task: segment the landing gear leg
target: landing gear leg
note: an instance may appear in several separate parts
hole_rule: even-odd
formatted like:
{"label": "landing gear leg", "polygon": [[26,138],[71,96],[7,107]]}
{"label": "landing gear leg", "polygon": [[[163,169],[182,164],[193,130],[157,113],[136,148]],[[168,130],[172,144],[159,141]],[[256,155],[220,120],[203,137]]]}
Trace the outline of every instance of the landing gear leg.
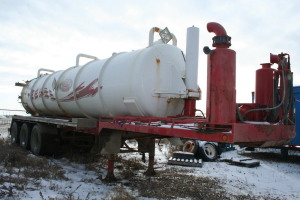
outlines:
{"label": "landing gear leg", "polygon": [[149,139],[148,147],[149,149],[149,159],[148,168],[146,172],[145,171],[145,175],[150,176],[152,176],[156,174],[156,172],[154,170],[154,165],[155,149],[155,139]]}
{"label": "landing gear leg", "polygon": [[113,181],[117,180],[116,179],[114,175],[114,169],[115,155],[113,154],[109,154],[108,157],[108,163],[107,174],[104,180],[109,182]]}

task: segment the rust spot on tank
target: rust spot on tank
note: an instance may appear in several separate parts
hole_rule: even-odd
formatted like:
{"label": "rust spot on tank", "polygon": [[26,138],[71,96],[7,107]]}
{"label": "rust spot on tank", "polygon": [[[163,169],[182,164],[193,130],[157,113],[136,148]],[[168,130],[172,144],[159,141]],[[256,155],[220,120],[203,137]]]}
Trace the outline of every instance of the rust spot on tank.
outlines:
{"label": "rust spot on tank", "polygon": [[168,104],[172,102],[174,99],[175,98],[168,98],[167,101]]}
{"label": "rust spot on tank", "polygon": [[156,61],[156,62],[159,66],[160,62],[160,59],[157,58]]}
{"label": "rust spot on tank", "polygon": [[156,67],[155,65],[156,77],[155,86],[156,90],[159,90],[160,86],[161,78],[160,59],[158,58],[156,58]]}
{"label": "rust spot on tank", "polygon": [[159,28],[155,27],[154,30],[154,32],[159,32]]}

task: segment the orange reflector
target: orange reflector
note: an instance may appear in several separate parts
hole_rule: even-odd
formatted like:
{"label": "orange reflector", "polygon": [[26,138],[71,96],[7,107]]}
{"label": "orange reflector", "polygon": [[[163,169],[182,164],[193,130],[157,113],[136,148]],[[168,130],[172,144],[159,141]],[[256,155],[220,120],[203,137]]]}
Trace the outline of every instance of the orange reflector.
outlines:
{"label": "orange reflector", "polygon": [[222,135],[222,139],[223,141],[227,141],[228,140],[228,136],[226,135]]}

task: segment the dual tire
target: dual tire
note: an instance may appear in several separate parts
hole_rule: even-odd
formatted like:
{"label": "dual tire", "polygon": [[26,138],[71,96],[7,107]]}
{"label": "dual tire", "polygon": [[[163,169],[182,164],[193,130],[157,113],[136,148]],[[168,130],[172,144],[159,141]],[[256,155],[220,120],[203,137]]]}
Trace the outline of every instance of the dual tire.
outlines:
{"label": "dual tire", "polygon": [[25,149],[29,150],[30,148],[31,129],[31,125],[30,125],[26,123],[25,123],[21,126],[19,139],[20,143],[20,146]]}
{"label": "dual tire", "polygon": [[206,142],[201,142],[197,140],[186,140],[183,146],[183,151],[186,152],[190,152],[194,154],[195,158],[200,158],[206,161],[214,161],[218,158],[219,154],[218,148],[217,147],[214,143]]}
{"label": "dual tire", "polygon": [[20,144],[21,147],[25,149],[30,150],[35,155],[56,154],[58,151],[57,130],[55,127],[52,127],[40,124],[37,124],[32,127],[32,125],[27,123],[23,123],[21,126],[18,122],[13,122],[11,126],[10,135],[11,133],[11,142],[16,144]]}
{"label": "dual tire", "polygon": [[13,122],[10,129],[11,139],[11,143],[14,144],[19,144],[20,140],[20,126],[17,122]]}
{"label": "dual tire", "polygon": [[45,152],[45,136],[43,132],[43,127],[39,124],[38,124],[34,126],[31,133],[30,146],[30,148],[33,154],[36,155],[43,155]]}

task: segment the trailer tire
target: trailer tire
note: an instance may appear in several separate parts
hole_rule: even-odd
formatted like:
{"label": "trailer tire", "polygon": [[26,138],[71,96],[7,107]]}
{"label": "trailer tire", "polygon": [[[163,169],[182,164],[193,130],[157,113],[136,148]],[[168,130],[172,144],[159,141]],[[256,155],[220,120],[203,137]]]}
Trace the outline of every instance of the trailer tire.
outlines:
{"label": "trailer tire", "polygon": [[215,161],[218,157],[218,151],[216,145],[212,143],[208,142],[204,144],[203,144],[200,149],[200,153],[202,158],[204,159],[202,160],[209,161]]}
{"label": "trailer tire", "polygon": [[199,148],[198,144],[196,140],[188,140],[184,142],[182,149],[183,152],[188,152],[196,154],[198,152],[198,148]]}
{"label": "trailer tire", "polygon": [[29,124],[25,123],[21,126],[20,133],[20,146],[25,149],[30,149],[30,145],[31,133],[31,129]]}
{"label": "trailer tire", "polygon": [[200,149],[200,144],[198,140],[186,140],[184,143],[183,148],[182,146],[182,151],[184,152],[188,152],[193,153],[195,158],[199,159],[201,158]]}
{"label": "trailer tire", "polygon": [[31,150],[33,154],[39,156],[37,155],[42,155],[46,152],[44,152],[45,144],[45,135],[43,131],[43,127],[39,124],[38,124],[34,126],[31,133],[31,137],[30,144]]}
{"label": "trailer tire", "polygon": [[19,144],[20,130],[19,124],[17,122],[13,122],[11,126],[10,132],[11,138],[11,143],[15,144]]}

